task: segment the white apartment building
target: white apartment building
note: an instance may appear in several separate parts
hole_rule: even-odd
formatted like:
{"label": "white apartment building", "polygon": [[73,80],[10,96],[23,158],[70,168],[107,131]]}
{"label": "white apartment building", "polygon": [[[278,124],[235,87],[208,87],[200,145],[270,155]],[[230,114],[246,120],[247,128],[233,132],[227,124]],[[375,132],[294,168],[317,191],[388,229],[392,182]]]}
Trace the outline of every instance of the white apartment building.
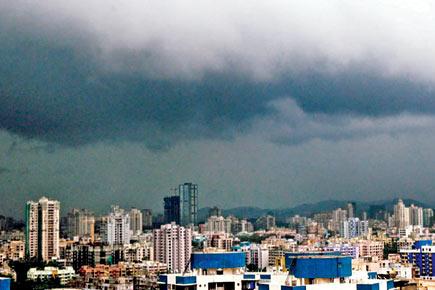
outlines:
{"label": "white apartment building", "polygon": [[117,206],[113,206],[112,211],[109,215],[103,218],[103,222],[102,229],[103,234],[102,236],[104,242],[110,245],[120,245],[129,244],[131,236],[130,225],[130,216]]}
{"label": "white apartment building", "polygon": [[232,222],[232,218],[225,218],[222,216],[212,216],[208,218],[208,219],[205,226],[206,227],[206,231],[210,232],[214,232],[231,233]]}
{"label": "white apartment building", "polygon": [[167,264],[169,272],[176,273],[182,273],[188,265],[192,251],[192,230],[175,224],[174,222],[170,224],[162,225],[160,229],[153,230],[154,252],[154,259],[160,262]]}
{"label": "white apartment building", "polygon": [[64,285],[74,278],[76,275],[74,270],[73,267],[69,266],[64,269],[60,269],[56,267],[46,267],[42,270],[40,270],[36,268],[31,268],[27,273],[27,279],[35,281],[39,279],[41,280],[55,278],[59,278],[62,285]]}
{"label": "white apartment building", "polygon": [[51,260],[53,258],[58,258],[59,254],[60,208],[60,203],[54,200],[50,200],[43,196],[37,203],[32,201],[27,202],[26,209],[26,254],[30,257],[37,257],[45,261]]}
{"label": "white apartment building", "polygon": [[143,218],[142,213],[139,209],[133,208],[132,208],[129,213],[130,219],[130,229],[133,235],[138,235],[142,233],[143,225]]}
{"label": "white apartment building", "polygon": [[73,209],[68,213],[67,218],[68,225],[67,228],[68,232],[68,236],[71,240],[75,237],[89,237],[93,242],[95,231],[95,216],[90,212],[84,209]]}

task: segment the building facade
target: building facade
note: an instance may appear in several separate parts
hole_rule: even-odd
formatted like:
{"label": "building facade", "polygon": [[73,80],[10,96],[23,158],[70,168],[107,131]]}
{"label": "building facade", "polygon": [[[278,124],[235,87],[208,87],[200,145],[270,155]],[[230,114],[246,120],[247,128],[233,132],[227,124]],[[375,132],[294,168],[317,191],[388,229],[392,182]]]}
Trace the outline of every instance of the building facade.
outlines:
{"label": "building facade", "polygon": [[175,222],[176,224],[180,224],[180,197],[178,196],[169,196],[164,198],[164,222],[166,223],[170,223]]}
{"label": "building facade", "polygon": [[142,233],[143,227],[143,218],[142,213],[139,209],[133,208],[132,208],[129,213],[130,219],[130,229],[133,235],[137,235]]}
{"label": "building facade", "polygon": [[198,185],[191,183],[185,183],[179,185],[178,190],[178,194],[180,198],[180,224],[184,226],[192,224],[195,225],[198,223],[197,217],[198,211]]}
{"label": "building facade", "polygon": [[104,242],[110,245],[121,245],[130,243],[131,232],[130,229],[130,216],[117,206],[113,206],[112,211],[109,215],[103,218],[102,225],[102,237]]}
{"label": "building facade", "polygon": [[35,257],[40,260],[47,261],[59,257],[59,243],[60,221],[60,203],[54,200],[50,200],[43,196],[38,202],[31,201],[27,202],[25,212],[26,234],[26,256],[30,258]]}
{"label": "building facade", "polygon": [[153,229],[154,260],[164,263],[168,266],[168,270],[173,273],[181,273],[187,268],[189,268],[188,264],[192,251],[192,232],[190,228],[186,228],[173,223],[169,224],[163,225],[158,229]]}
{"label": "building facade", "polygon": [[75,237],[89,237],[93,241],[95,237],[95,217],[92,213],[85,209],[72,209],[67,216],[67,228],[68,238],[72,239]]}

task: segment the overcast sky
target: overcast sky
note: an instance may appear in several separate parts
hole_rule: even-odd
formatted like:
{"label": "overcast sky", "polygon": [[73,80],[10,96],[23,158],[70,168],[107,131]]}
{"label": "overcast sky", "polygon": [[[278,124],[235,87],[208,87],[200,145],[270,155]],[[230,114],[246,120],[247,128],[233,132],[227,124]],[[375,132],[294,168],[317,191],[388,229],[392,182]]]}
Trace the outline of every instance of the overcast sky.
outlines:
{"label": "overcast sky", "polygon": [[162,210],[162,199],[175,185],[188,181],[200,184],[200,206],[234,207],[244,205],[275,208],[328,199],[377,200],[401,196],[419,199],[428,203],[435,203],[435,17],[435,5],[430,1],[289,1],[285,0],[253,1],[224,0],[216,1],[76,0],[14,1],[0,0],[0,214],[21,215],[26,200],[39,198],[43,194],[61,201],[63,208],[84,207],[103,213],[112,204]]}

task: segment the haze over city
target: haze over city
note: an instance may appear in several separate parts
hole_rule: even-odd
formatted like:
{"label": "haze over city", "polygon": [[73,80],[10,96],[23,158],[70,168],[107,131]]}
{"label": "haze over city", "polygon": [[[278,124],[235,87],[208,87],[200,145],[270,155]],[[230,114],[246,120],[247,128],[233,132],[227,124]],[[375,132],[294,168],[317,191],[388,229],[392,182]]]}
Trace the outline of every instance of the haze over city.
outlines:
{"label": "haze over city", "polygon": [[429,1],[349,1],[207,1],[96,1],[0,1],[0,214],[22,218],[25,202],[46,195],[61,202],[63,210],[84,206],[96,212],[105,212],[114,203],[126,208],[133,206],[162,209],[162,197],[170,193],[172,187],[185,182],[193,182],[199,186],[199,206],[235,207],[240,205],[273,208],[291,207],[303,203],[329,199],[366,201],[390,199],[399,197],[416,199],[431,205],[435,204],[435,150],[435,92],[435,63],[434,4]]}

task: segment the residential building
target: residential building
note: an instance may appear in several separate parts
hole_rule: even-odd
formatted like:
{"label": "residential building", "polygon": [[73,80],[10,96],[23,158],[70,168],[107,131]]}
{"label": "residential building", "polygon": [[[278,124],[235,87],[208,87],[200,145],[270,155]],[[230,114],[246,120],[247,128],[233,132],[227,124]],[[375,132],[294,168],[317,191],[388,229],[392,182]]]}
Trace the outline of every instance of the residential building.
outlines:
{"label": "residential building", "polygon": [[54,200],[50,200],[43,196],[38,202],[31,201],[27,202],[25,213],[26,231],[26,256],[31,258],[34,257],[44,261],[48,261],[54,258],[58,258],[59,254],[60,207],[60,203]]}
{"label": "residential building", "polygon": [[154,229],[153,232],[154,260],[167,264],[169,272],[177,273],[181,273],[185,271],[185,269],[190,269],[188,264],[192,251],[192,230],[188,228],[171,223],[171,224],[162,225],[159,229]]}
{"label": "residential building", "polygon": [[222,216],[222,210],[219,208],[215,206],[215,207],[210,208],[208,216],[210,217],[213,216]]}
{"label": "residential building", "polygon": [[152,209],[144,209],[142,210],[143,224],[143,230],[147,229],[151,229],[153,225]]}
{"label": "residential building", "polygon": [[416,206],[412,204],[411,205],[409,208],[410,222],[411,225],[416,226],[423,226],[423,208],[421,207]]}
{"label": "residential building", "polygon": [[434,213],[433,209],[429,208],[425,208],[424,210],[423,208],[423,226],[426,227],[431,227],[433,224]]}
{"label": "residential building", "polygon": [[39,268],[30,268],[27,273],[27,278],[34,281],[39,280],[47,280],[53,278],[59,278],[60,280],[60,284],[63,285],[67,284],[69,281],[76,277],[76,276],[75,272],[73,268],[69,266],[63,269],[62,269],[55,267],[44,267],[43,271],[38,269]]}
{"label": "residential building", "polygon": [[349,202],[347,205],[346,209],[347,211],[347,216],[348,218],[352,218],[356,217],[355,213],[356,209],[356,203],[354,202]]}
{"label": "residential building", "polygon": [[207,219],[207,221],[205,225],[206,231],[211,232],[218,232],[231,233],[232,222],[232,218],[225,218],[222,216],[212,216]]}
{"label": "residential building", "polygon": [[359,253],[361,257],[377,257],[379,261],[383,259],[384,251],[384,243],[385,242],[381,241],[364,240],[359,242],[358,243],[359,249]]}
{"label": "residential building", "polygon": [[72,209],[67,216],[67,230],[68,238],[72,239],[75,237],[89,237],[93,242],[95,238],[95,218],[94,214],[85,209]]}
{"label": "residential building", "polygon": [[133,235],[138,235],[142,233],[143,227],[143,223],[142,225],[143,219],[142,213],[139,209],[133,208],[132,208],[129,213],[130,221],[130,229]]}
{"label": "residential building", "polygon": [[404,249],[400,250],[402,260],[402,264],[411,264],[413,268],[414,272],[414,276],[418,278],[422,277],[432,279],[435,275],[435,259],[433,259],[435,252],[435,247],[433,245],[431,240],[420,240],[415,242],[411,249]]}
{"label": "residential building", "polygon": [[102,235],[103,241],[109,245],[121,245],[130,243],[131,232],[130,231],[130,217],[128,213],[125,213],[125,211],[117,206],[113,206],[112,211],[109,215],[103,218],[102,225]]}
{"label": "residential building", "polygon": [[252,245],[251,245],[247,254],[247,264],[251,264],[255,265],[258,270],[261,271],[267,268],[269,264],[269,250],[266,246],[254,244]]}
{"label": "residential building", "polygon": [[259,217],[256,222],[256,226],[260,229],[270,230],[276,226],[275,217],[270,215],[266,215],[266,216]]}
{"label": "residential building", "polygon": [[406,207],[403,201],[404,200],[399,199],[397,204],[394,207],[394,216],[395,226],[400,229],[404,229],[410,225],[410,219],[409,208]]}
{"label": "residential building", "polygon": [[350,218],[342,222],[340,230],[340,234],[343,238],[350,239],[357,237],[364,236],[368,235],[368,221],[361,220],[358,218]]}

